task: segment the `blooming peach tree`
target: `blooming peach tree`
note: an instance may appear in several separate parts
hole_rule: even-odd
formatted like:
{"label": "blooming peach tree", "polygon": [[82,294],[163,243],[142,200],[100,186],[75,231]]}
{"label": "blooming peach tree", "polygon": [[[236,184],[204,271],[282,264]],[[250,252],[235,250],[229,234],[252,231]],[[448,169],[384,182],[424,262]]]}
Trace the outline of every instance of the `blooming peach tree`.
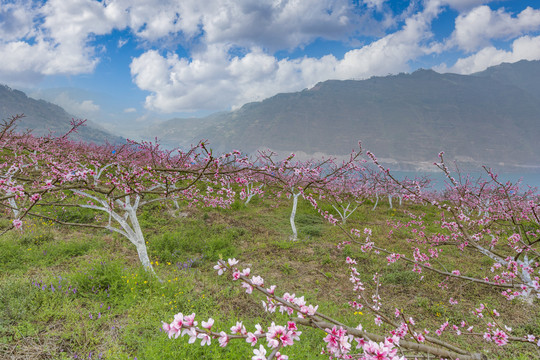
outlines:
{"label": "blooming peach tree", "polygon": [[[322,339],[324,346],[321,353],[337,359],[355,359],[370,360],[374,359],[393,360],[403,360],[415,354],[431,354],[439,357],[469,360],[486,358],[481,354],[468,352],[438,339],[416,332],[412,318],[395,321],[384,319],[396,326],[386,336],[365,331],[362,324],[347,325],[319,311],[318,305],[308,304],[302,296],[286,293],[278,297],[275,284],[268,286],[261,276],[252,275],[250,268],[239,269],[237,259],[220,260],[215,267],[219,275],[229,273],[232,281],[238,281],[249,295],[255,290],[263,295],[262,306],[265,312],[273,313],[277,311],[288,315],[290,319],[286,324],[278,325],[273,321],[268,327],[257,323],[253,329],[247,329],[240,321],[228,330],[215,330],[215,320],[210,318],[199,325],[195,314],[185,315],[181,313],[176,314],[171,322],[164,322],[162,327],[171,339],[188,335],[188,343],[192,344],[200,341],[200,346],[209,345],[216,339],[220,347],[226,347],[230,341],[245,341],[254,347],[252,360],[265,359],[289,359],[283,352],[290,346],[301,340],[301,332],[297,326],[305,326],[320,329],[326,334]],[[350,266],[351,277],[355,290],[363,294],[358,297],[364,299],[364,286],[357,277],[358,273],[353,259],[347,258],[347,262]],[[359,309],[359,303],[352,301],[351,306]],[[380,305],[380,299],[374,296],[374,303]],[[403,315],[396,310],[397,318]],[[384,321],[378,316],[376,322]],[[498,336],[496,331],[494,337]]]}
{"label": "blooming peach tree", "polygon": [[[123,145],[98,145],[72,141],[66,136],[58,137],[50,136],[37,138],[28,133],[18,134],[12,130],[17,118],[3,126],[4,131],[0,133],[4,154],[0,168],[0,191],[4,194],[0,203],[14,213],[13,227],[21,228],[21,215],[47,219],[63,225],[91,227],[115,232],[125,237],[135,246],[142,265],[153,273],[153,269],[147,253],[146,242],[138,218],[139,208],[155,201],[184,200],[189,206],[228,207],[234,200],[235,192],[229,185],[233,176],[239,178],[243,170],[233,164],[245,162],[245,157],[238,152],[233,152],[214,157],[203,142],[186,151],[176,150],[162,150],[158,145],[147,142],[140,143],[130,142]],[[87,209],[107,215],[106,224],[96,221],[84,222],[68,222],[39,209],[52,207],[67,211],[75,207]],[[74,128],[83,124],[77,123]]]}
{"label": "blooming peach tree", "polygon": [[[273,191],[276,196],[280,197],[284,194],[293,199],[293,204],[290,217],[290,223],[293,235],[289,238],[294,241],[298,240],[298,234],[295,223],[295,219],[299,197],[301,196],[309,201],[313,206],[317,208],[317,202],[315,198],[317,193],[322,194],[334,184],[338,184],[346,175],[360,170],[361,166],[361,147],[359,150],[351,152],[347,159],[340,162],[334,158],[330,158],[317,161],[313,160],[305,161],[294,161],[295,154],[292,154],[288,157],[279,161],[275,159],[276,154],[272,152],[260,152],[255,163],[259,182],[265,185],[267,191]],[[338,221],[330,214],[326,211],[323,215],[332,221]]]}
{"label": "blooming peach tree", "polygon": [[[448,278],[500,289],[503,296],[512,301],[528,300],[539,295],[539,268],[537,248],[540,236],[538,195],[531,188],[523,191],[515,184],[500,182],[494,174],[488,170],[490,179],[484,182],[466,182],[462,184],[452,178],[440,153],[441,162],[436,164],[448,175],[449,183],[443,197],[426,190],[419,181],[400,182],[381,166],[373,155],[368,154],[374,162],[401,190],[405,199],[435,207],[441,212],[440,231],[431,234],[421,216],[410,213],[411,221],[404,223],[388,221],[389,237],[400,231],[410,231],[411,255],[377,245],[370,228],[347,230],[341,225],[348,238],[337,247],[357,245],[362,252],[375,256],[384,256],[389,267],[401,261],[421,279],[427,271],[441,277],[440,287],[444,288]],[[474,319],[447,320],[432,328],[421,327],[415,314],[393,306],[393,300],[383,298],[380,289],[385,285],[379,273],[375,273],[369,282],[355,259],[347,257],[346,261],[355,297],[348,303],[354,311],[366,310],[372,313],[375,326],[380,327],[380,332],[367,332],[362,324],[345,324],[325,314],[314,304],[308,304],[303,297],[285,292],[279,295],[276,286],[267,284],[261,276],[252,275],[249,268],[238,268],[238,260],[219,261],[215,268],[219,275],[229,274],[232,281],[239,282],[248,294],[257,292],[263,295],[262,310],[272,313],[278,311],[288,315],[290,320],[285,324],[256,325],[253,329],[247,329],[239,322],[229,330],[217,330],[213,320],[204,321],[201,328],[194,322],[195,314],[190,314],[186,323],[184,314],[177,314],[172,322],[163,323],[163,328],[170,336],[175,338],[188,334],[190,344],[200,340],[202,345],[206,345],[216,338],[221,347],[233,340],[246,341],[254,346],[252,359],[286,359],[287,348],[301,339],[300,326],[311,327],[324,331],[322,352],[331,358],[354,359],[403,359],[408,358],[487,359],[485,354],[464,349],[456,343],[455,337],[464,337],[505,347],[512,342],[528,343],[536,347],[540,346],[539,334],[514,335],[512,329],[496,308],[480,303],[469,309]],[[458,252],[473,251],[488,258],[491,264],[485,277],[474,276],[461,269],[447,267],[443,264],[445,251],[442,246],[454,246]],[[448,301],[452,306],[459,302],[459,298],[450,297]]]}
{"label": "blooming peach tree", "polygon": [[84,121],[77,121],[73,120],[71,129],[62,136],[56,137],[51,134],[43,137],[35,137],[28,131],[20,133],[16,131],[17,122],[25,115],[15,115],[0,124],[0,183],[0,204],[13,218],[12,225],[3,232],[7,232],[13,228],[21,230],[23,223],[22,219],[40,202],[45,195],[63,188],[62,183],[62,177],[55,172],[47,171],[43,166],[51,161],[50,154],[55,152],[57,144],[64,141],[71,133],[76,132],[77,128],[84,124]]}
{"label": "blooming peach tree", "polygon": [[[427,203],[439,210],[441,215],[440,231],[431,234],[426,231],[425,223],[419,217],[407,223],[391,223],[391,227],[407,229],[413,237],[410,242],[414,245],[410,259],[400,253],[397,260],[411,261],[416,272],[420,273],[424,270],[432,271],[448,277],[470,281],[502,289],[502,295],[511,300],[518,297],[531,299],[540,295],[540,289],[538,273],[540,269],[538,244],[540,236],[540,209],[539,198],[534,189],[521,190],[519,184],[501,183],[493,172],[486,168],[489,179],[474,182],[469,179],[458,182],[451,174],[443,159],[443,153],[439,153],[441,162],[435,164],[445,173],[448,179],[447,187],[443,198],[435,198],[429,193],[424,193],[419,187],[405,186],[391,176],[387,169],[383,169],[396,183],[401,185],[408,193],[407,198],[415,201]],[[485,276],[481,277],[464,276],[458,269],[450,270],[435,266],[435,262],[440,263],[439,258],[443,252],[442,247],[454,246],[458,252],[471,251],[488,259],[492,264]]]}

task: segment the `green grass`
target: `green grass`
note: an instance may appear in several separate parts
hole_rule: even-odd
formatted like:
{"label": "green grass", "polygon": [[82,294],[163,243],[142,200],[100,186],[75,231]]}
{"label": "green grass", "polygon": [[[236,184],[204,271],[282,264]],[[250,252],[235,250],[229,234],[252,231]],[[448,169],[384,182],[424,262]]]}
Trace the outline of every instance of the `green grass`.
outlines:
{"label": "green grass", "polygon": [[[140,268],[135,248],[120,235],[78,228],[64,228],[37,220],[26,221],[23,233],[13,231],[0,237],[0,360],[11,354],[29,358],[58,359],[89,358],[124,359],[250,359],[254,349],[244,341],[231,341],[230,347],[220,348],[214,339],[211,346],[188,345],[186,337],[171,341],[160,329],[162,321],[171,321],[175,313],[196,313],[199,323],[211,317],[215,318],[215,328],[226,331],[240,319],[252,331],[255,324],[285,323],[286,315],[262,313],[260,296],[251,296],[225,276],[217,277],[213,268],[218,258],[235,257],[255,275],[263,276],[267,284],[277,284],[277,293],[290,292],[305,296],[306,302],[320,305],[318,310],[354,327],[360,323],[369,331],[380,332],[369,312],[357,313],[348,306],[348,302],[355,299],[344,258],[348,256],[356,258],[363,283],[371,289],[375,288],[372,278],[375,272],[381,273],[379,293],[383,300],[383,307],[391,317],[395,308],[403,309],[406,316],[414,316],[419,329],[428,328],[434,330],[445,320],[475,322],[476,318],[467,310],[482,303],[503,313],[503,322],[513,327],[516,335],[540,334],[540,313],[537,301],[532,305],[505,301],[496,290],[449,279],[444,290],[438,286],[444,278],[430,273],[414,274],[410,265],[400,262],[388,265],[385,256],[362,252],[356,244],[348,245],[341,251],[334,245],[346,239],[341,229],[326,223],[306,201],[300,200],[296,221],[300,236],[297,242],[289,242],[291,201],[284,200],[275,208],[274,201],[254,197],[247,207],[238,201],[229,209],[183,209],[189,216],[177,217],[167,206],[156,203],[144,210],[140,218],[152,262],[161,282]],[[373,229],[373,240],[381,246],[409,255],[413,245],[406,240],[411,237],[406,230],[398,230],[389,238],[387,220],[409,221],[404,209],[417,214],[424,213],[428,231],[436,230],[437,211],[418,205],[389,208],[387,202],[381,201],[374,212],[368,204],[359,207],[348,220],[345,229],[369,227]],[[502,349],[489,344],[447,334],[444,338],[472,351],[482,351],[494,359],[526,359],[538,357],[537,349],[527,344],[512,345]],[[324,334],[320,329],[302,328],[301,341],[283,351],[292,359],[323,359],[319,354]],[[472,274],[478,273],[478,266],[488,268],[492,263],[474,255],[444,249],[445,266]],[[63,214],[66,221],[90,221],[95,214],[82,211],[71,215]],[[454,306],[448,303],[450,296],[461,300]],[[0,227],[9,225],[9,220],[0,217]]]}
{"label": "green grass", "polygon": [[162,261],[174,263],[179,262],[184,262],[197,257],[203,256],[212,261],[216,261],[221,257],[225,258],[237,256],[238,251],[235,245],[247,234],[246,230],[240,227],[227,226],[223,224],[217,224],[213,226],[207,226],[204,220],[187,220],[177,226],[174,231],[159,235],[156,235],[148,238],[150,252],[155,256]]}

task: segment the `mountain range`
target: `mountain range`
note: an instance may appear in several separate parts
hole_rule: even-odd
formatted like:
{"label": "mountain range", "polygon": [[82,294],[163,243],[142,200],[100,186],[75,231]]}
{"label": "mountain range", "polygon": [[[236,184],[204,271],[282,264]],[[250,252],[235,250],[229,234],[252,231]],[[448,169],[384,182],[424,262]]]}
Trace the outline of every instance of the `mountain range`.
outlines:
{"label": "mountain range", "polygon": [[366,80],[328,80],[300,92],[279,94],[259,102],[249,103],[234,111],[217,113],[203,118],[172,119],[145,131],[149,138],[157,136],[165,146],[187,146],[201,139],[208,139],[212,147],[219,151],[238,149],[248,153],[268,148],[281,153],[295,152],[305,157],[325,155],[343,155],[349,153],[360,140],[364,149],[372,151],[378,158],[403,170],[420,170],[431,165],[440,151],[444,151],[448,160],[456,160],[464,167],[477,167],[482,164],[520,170],[540,169],[540,61],[522,61],[512,64],[505,63],[471,75],[441,74],[431,70],[419,70],[412,73],[370,78]]}
{"label": "mountain range", "polygon": [[[23,131],[30,128],[35,136],[47,135],[50,131],[57,135],[62,135],[71,129],[71,120],[75,118],[74,116],[69,114],[61,107],[52,103],[42,100],[37,100],[29,97],[23,92],[4,85],[0,85],[0,119],[6,120],[10,117],[21,113],[25,116],[16,124],[19,131]],[[102,129],[97,125],[87,121],[86,124],[78,129],[77,133],[70,135],[70,138],[74,140],[81,140],[100,144],[107,141],[112,143],[123,142],[122,138],[112,134]]]}
{"label": "mountain range", "polygon": [[[142,131],[141,138],[151,140],[157,137],[162,145],[169,147],[186,147],[201,140],[208,140],[212,148],[219,152],[237,149],[250,154],[262,149],[271,149],[281,154],[296,153],[301,158],[347,155],[361,141],[363,149],[372,151],[381,161],[398,170],[430,170],[440,151],[444,151],[448,160],[456,160],[462,168],[478,168],[481,164],[511,171],[540,171],[540,61],[522,61],[511,64],[505,63],[471,75],[441,74],[431,70],[419,70],[412,73],[375,77],[365,80],[328,80],[299,92],[278,94],[262,101],[249,103],[236,110],[216,113],[202,118],[175,118]],[[24,113],[25,117],[18,123],[19,130],[30,129],[38,136],[51,131],[61,134],[69,130],[72,116],[59,106],[43,100],[32,99],[20,91],[0,85],[0,119],[6,119],[12,115]],[[96,143],[125,141],[89,121],[73,138]]]}

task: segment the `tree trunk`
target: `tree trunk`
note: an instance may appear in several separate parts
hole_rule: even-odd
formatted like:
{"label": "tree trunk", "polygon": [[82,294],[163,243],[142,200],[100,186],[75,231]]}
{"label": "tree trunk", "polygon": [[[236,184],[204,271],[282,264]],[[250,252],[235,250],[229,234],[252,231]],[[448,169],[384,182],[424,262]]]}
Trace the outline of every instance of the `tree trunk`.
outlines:
{"label": "tree trunk", "polygon": [[292,241],[296,241],[298,240],[298,236],[297,231],[294,220],[295,218],[297,207],[298,201],[298,197],[301,193],[296,193],[295,195],[293,192],[293,205],[290,217],[290,222],[293,234],[291,238]]}
{"label": "tree trunk", "polygon": [[131,226],[135,234],[135,243],[139,257],[141,263],[146,270],[157,276],[153,268],[147,253],[146,243],[143,235],[142,230],[138,221],[136,211],[136,207],[127,207],[130,221],[132,226]]}
{"label": "tree trunk", "polygon": [[376,193],[376,201],[373,208],[372,209],[373,212],[376,208],[378,204],[379,198],[378,193]]}
{"label": "tree trunk", "polygon": [[[136,247],[140,261],[146,271],[150,271],[153,275],[157,277],[157,276],[153,268],[148,255],[146,246],[145,242],[143,238],[137,242]],[[142,244],[140,241],[142,240]]]}

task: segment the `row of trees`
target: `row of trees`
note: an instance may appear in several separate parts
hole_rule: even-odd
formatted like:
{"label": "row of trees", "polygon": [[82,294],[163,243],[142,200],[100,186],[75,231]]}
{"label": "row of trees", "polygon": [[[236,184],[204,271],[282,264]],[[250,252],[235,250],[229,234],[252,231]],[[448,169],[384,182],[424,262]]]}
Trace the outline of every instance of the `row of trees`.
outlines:
{"label": "row of trees", "polygon": [[[501,295],[523,310],[523,303],[531,303],[540,297],[538,250],[540,239],[540,201],[536,190],[528,187],[522,188],[517,184],[500,182],[495,174],[487,168],[488,180],[455,179],[444,162],[443,153],[439,154],[440,162],[434,164],[447,175],[447,188],[439,194],[423,189],[421,181],[403,182],[393,177],[389,170],[383,167],[371,153],[367,154],[379,169],[380,173],[402,189],[404,198],[411,203],[419,203],[435,207],[440,213],[439,230],[429,230],[421,217],[411,214],[411,220],[405,223],[389,221],[388,225],[394,229],[408,232],[411,246],[409,254],[382,247],[375,242],[370,228],[358,229],[353,227],[344,232],[348,238],[339,245],[358,246],[362,251],[377,256],[385,256],[388,264],[403,262],[409,265],[410,270],[422,276],[426,272],[432,272],[441,278],[440,288],[451,279],[498,289]],[[397,308],[391,299],[380,298],[381,277],[375,273],[372,281],[366,282],[355,260],[347,257],[350,279],[357,298],[349,302],[353,310],[367,310],[373,313],[376,326],[386,323],[392,329],[387,335],[364,331],[362,324],[345,324],[319,311],[317,305],[307,304],[303,297],[288,293],[278,296],[275,285],[269,286],[261,276],[251,275],[251,270],[237,268],[238,260],[219,261],[215,268],[219,275],[230,271],[232,281],[241,281],[248,294],[255,290],[263,294],[263,309],[268,312],[279,311],[291,315],[291,321],[282,325],[273,324],[264,328],[258,323],[251,332],[239,323],[228,332],[215,330],[213,318],[202,322],[202,327],[197,326],[194,313],[187,318],[182,314],[177,314],[171,323],[163,323],[163,329],[172,337],[188,334],[190,344],[201,338],[202,345],[209,343],[213,338],[218,339],[220,346],[226,346],[230,340],[241,339],[258,346],[252,359],[287,359],[282,350],[300,340],[301,334],[296,326],[301,325],[322,329],[326,334],[324,352],[332,358],[386,359],[399,360],[410,358],[481,359],[488,359],[482,352],[468,352],[448,339],[448,335],[469,337],[503,346],[513,342],[529,343],[540,348],[539,334],[514,335],[497,310],[481,303],[472,306],[469,310],[477,317],[475,322],[463,320],[452,323],[447,320],[434,329],[419,329],[415,314]],[[480,265],[472,271],[449,267],[443,255],[452,253],[470,257],[476,255]],[[449,297],[449,304],[456,304],[460,300]],[[340,226],[345,230],[342,219]]]}
{"label": "row of trees", "polygon": [[[203,141],[187,150],[167,150],[148,142],[129,142],[121,146],[87,144],[71,141],[68,136],[84,123],[74,121],[72,130],[63,136],[34,137],[30,132],[16,133],[17,115],[3,123],[0,129],[0,203],[13,218],[11,229],[22,230],[22,219],[29,216],[48,219],[59,224],[107,229],[123,235],[135,246],[142,265],[149,271],[154,272],[148,256],[144,235],[137,217],[144,205],[154,202],[169,202],[186,206],[229,207],[239,196],[247,205],[254,195],[292,199],[291,224],[292,240],[298,239],[295,221],[298,199],[305,198],[331,223],[341,227],[345,238],[340,245],[348,244],[376,256],[385,256],[389,264],[404,262],[416,273],[432,272],[441,277],[441,287],[450,278],[497,288],[506,299],[531,302],[540,295],[538,248],[540,241],[540,208],[538,194],[532,189],[523,189],[517,184],[503,183],[487,168],[488,180],[454,179],[445,163],[441,152],[437,165],[448,177],[446,191],[438,193],[429,190],[429,179],[398,180],[368,152],[368,158],[376,167],[366,166],[367,160],[360,157],[361,148],[344,160],[296,161],[294,155],[280,161],[274,153],[262,152],[253,160],[236,151],[215,155]],[[386,323],[394,329],[390,333],[376,334],[363,331],[362,327],[344,324],[318,311],[316,305],[307,305],[303,299],[286,293],[278,297],[274,286],[267,287],[260,275],[250,277],[249,270],[238,270],[236,260],[222,261],[215,268],[221,273],[229,269],[233,280],[239,280],[249,294],[255,289],[265,295],[264,309],[273,313],[276,309],[291,315],[291,322],[249,332],[240,325],[229,332],[212,330],[213,320],[209,320],[198,327],[193,316],[176,315],[174,322],[163,324],[170,336],[190,335],[190,343],[199,338],[205,344],[216,338],[223,347],[232,339],[241,338],[255,345],[259,339],[266,339],[266,347],[259,344],[252,359],[287,359],[280,351],[301,338],[296,325],[316,327],[325,330],[326,353],[333,358],[395,359],[426,354],[452,359],[482,359],[482,353],[470,353],[443,339],[443,333],[465,334],[503,346],[512,341],[529,342],[540,345],[538,334],[514,336],[497,315],[497,311],[480,304],[471,309],[478,317],[478,324],[444,322],[435,332],[437,338],[415,327],[415,315],[393,309],[391,299],[381,299],[378,290],[381,284],[376,274],[372,283],[362,281],[354,259],[347,258],[350,277],[358,297],[349,303],[356,310],[367,309],[373,313],[377,324]],[[408,232],[411,246],[407,253],[385,248],[374,242],[370,228],[361,229],[347,221],[356,208],[369,199],[376,206],[380,197],[387,197],[391,207],[393,198],[435,207],[440,213],[439,229],[428,231],[424,221],[412,214],[409,222],[388,222],[394,230]],[[446,266],[444,254],[460,251],[465,257],[475,253],[487,258],[492,266],[469,273]],[[57,212],[67,212],[76,207],[88,209],[105,215],[106,220],[81,223],[68,222],[57,216]],[[329,203],[333,211],[322,210],[321,202]],[[356,350],[351,345],[354,339],[357,343]]]}
{"label": "row of trees", "polygon": [[[357,171],[360,151],[351,153],[349,160],[338,163],[333,159],[303,162],[294,161],[294,155],[278,162],[273,152],[263,152],[253,161],[237,151],[216,156],[203,141],[187,150],[176,149],[165,150],[150,142],[129,142],[121,146],[88,144],[69,140],[69,135],[84,123],[74,121],[72,130],[63,136],[34,137],[29,131],[21,134],[14,132],[19,115],[3,123],[0,132],[0,144],[3,148],[0,166],[0,204],[11,212],[14,218],[12,228],[20,229],[23,217],[30,216],[43,218],[65,225],[101,228],[116,232],[127,238],[136,247],[142,266],[153,272],[148,256],[143,232],[138,221],[138,214],[144,205],[154,202],[173,202],[177,207],[180,201],[187,206],[227,207],[234,201],[237,192],[248,202],[255,194],[262,195],[272,193],[277,197],[288,196],[293,198],[293,206],[290,220],[293,234],[291,239],[297,240],[297,232],[294,220],[299,196],[311,198],[314,192],[322,193],[333,188],[333,195],[338,193],[334,185],[348,174]],[[89,209],[106,214],[107,222],[74,223],[66,222],[39,209],[52,207],[66,211],[74,207]]]}

